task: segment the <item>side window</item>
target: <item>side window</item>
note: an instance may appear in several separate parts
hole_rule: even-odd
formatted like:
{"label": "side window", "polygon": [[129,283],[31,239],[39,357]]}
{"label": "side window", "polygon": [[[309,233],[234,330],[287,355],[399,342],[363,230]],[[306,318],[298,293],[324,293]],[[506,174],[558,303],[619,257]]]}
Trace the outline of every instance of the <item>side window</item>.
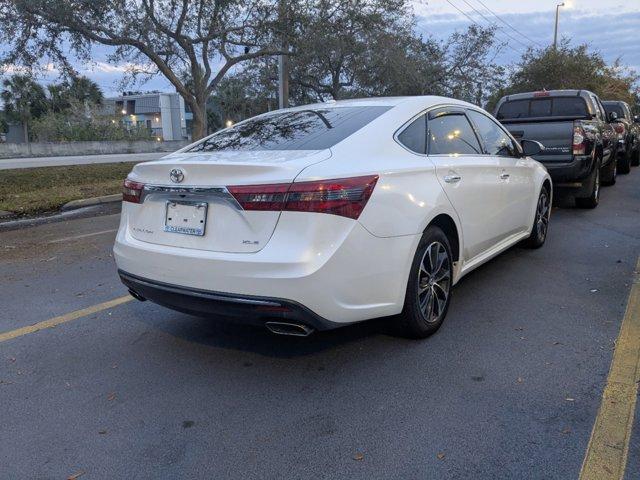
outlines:
{"label": "side window", "polygon": [[482,154],[481,149],[474,132],[466,116],[461,114],[450,114],[437,117],[428,121],[428,147],[429,154]]}
{"label": "side window", "polygon": [[510,156],[519,156],[519,152],[511,137],[493,120],[487,116],[475,110],[468,110],[467,113],[477,128],[478,134],[484,143],[487,153],[491,155]]}
{"label": "side window", "polygon": [[408,149],[419,154],[426,154],[426,115],[421,115],[404,129],[398,136],[398,141]]}

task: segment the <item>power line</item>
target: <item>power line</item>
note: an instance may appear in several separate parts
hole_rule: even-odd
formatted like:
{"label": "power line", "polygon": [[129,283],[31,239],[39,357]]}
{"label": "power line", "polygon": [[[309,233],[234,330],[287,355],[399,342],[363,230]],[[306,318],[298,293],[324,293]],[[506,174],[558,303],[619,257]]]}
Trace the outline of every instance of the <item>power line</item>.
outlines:
{"label": "power line", "polygon": [[[485,28],[484,27],[475,21],[472,17],[462,10],[457,6],[450,0],[446,0],[447,4],[448,3],[460,13],[466,17],[471,23],[481,28]],[[513,50],[520,55],[524,54],[523,53],[522,51],[517,49],[507,42],[504,44]]]}
{"label": "power line", "polygon": [[492,10],[481,0],[475,0],[479,3],[489,12],[495,17],[510,28],[515,32],[521,35],[528,40],[533,43],[541,47],[545,47],[543,45],[536,41],[532,39],[519,30],[514,27],[508,22],[501,17]]}
{"label": "power line", "polygon": [[473,6],[470,2],[466,0],[462,0],[465,4],[469,6],[474,12],[478,14],[492,26],[494,27],[509,38],[515,41],[526,48],[528,48],[531,46],[524,43],[510,34],[500,27],[493,21],[486,16],[480,11]]}

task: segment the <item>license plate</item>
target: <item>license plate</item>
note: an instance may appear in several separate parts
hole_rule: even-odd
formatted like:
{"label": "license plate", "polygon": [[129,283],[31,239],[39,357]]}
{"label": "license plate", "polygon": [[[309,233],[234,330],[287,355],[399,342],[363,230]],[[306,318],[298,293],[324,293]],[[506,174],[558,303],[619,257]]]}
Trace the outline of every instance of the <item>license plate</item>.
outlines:
{"label": "license plate", "polygon": [[176,233],[188,235],[203,236],[205,232],[208,204],[203,202],[167,201],[166,206],[165,224],[164,231],[172,233]]}

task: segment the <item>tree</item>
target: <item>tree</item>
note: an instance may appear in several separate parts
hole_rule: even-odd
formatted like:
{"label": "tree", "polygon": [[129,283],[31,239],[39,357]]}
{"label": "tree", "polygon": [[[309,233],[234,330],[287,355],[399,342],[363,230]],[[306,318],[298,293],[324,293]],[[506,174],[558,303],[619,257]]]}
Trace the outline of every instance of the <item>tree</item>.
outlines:
{"label": "tree", "polygon": [[89,1],[67,0],[0,0],[0,38],[7,47],[0,64],[36,65],[43,58],[51,58],[64,72],[73,72],[67,50],[83,61],[89,59],[92,45],[99,44],[114,47],[109,59],[113,62],[128,62],[131,78],[161,74],[174,86],[193,112],[193,139],[201,138],[207,131],[206,101],[230,69],[244,61],[268,55],[283,53],[279,45],[287,30],[278,20],[276,0],[95,0]]}
{"label": "tree", "polygon": [[501,96],[515,93],[541,90],[562,89],[583,89],[590,90],[602,97],[603,100],[622,100],[635,104],[635,94],[639,92],[635,84],[639,77],[634,71],[624,68],[618,59],[609,67],[599,52],[590,52],[587,45],[570,46],[569,40],[564,39],[556,50],[551,47],[536,50],[530,49],[525,53],[511,74],[505,86],[497,90],[492,96],[489,107],[493,108]]}
{"label": "tree", "polygon": [[25,144],[29,142],[29,125],[32,119],[38,117],[43,114],[46,110],[47,103],[44,89],[30,77],[26,75],[16,74],[2,81],[3,90],[0,93],[0,97],[4,105],[5,113],[8,119],[20,121],[23,127]]}
{"label": "tree", "polygon": [[87,110],[94,106],[98,106],[102,104],[103,100],[103,95],[101,89],[96,83],[84,76],[74,76],[58,84],[52,84],[47,87],[49,108],[55,113],[59,113],[67,111],[71,108],[74,103],[82,105]]}
{"label": "tree", "polygon": [[347,97],[354,91],[358,80],[365,77],[370,66],[366,62],[367,57],[372,58],[371,50],[381,43],[379,38],[388,36],[402,37],[410,33],[413,19],[406,0],[320,0],[313,2],[302,2],[293,6],[290,15],[297,20],[295,28],[290,41],[293,55],[290,60],[291,68],[290,75],[292,88],[304,92],[317,101],[329,98],[336,99]]}

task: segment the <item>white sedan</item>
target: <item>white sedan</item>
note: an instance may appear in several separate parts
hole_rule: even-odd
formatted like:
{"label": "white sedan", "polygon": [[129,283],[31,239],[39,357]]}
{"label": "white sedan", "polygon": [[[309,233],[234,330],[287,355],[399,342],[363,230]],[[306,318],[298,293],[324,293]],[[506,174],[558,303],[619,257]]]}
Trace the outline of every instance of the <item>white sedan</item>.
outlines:
{"label": "white sedan", "polygon": [[124,183],[122,216],[114,251],[121,279],[134,297],[191,314],[232,318],[265,326],[277,334],[303,335],[378,317],[391,317],[405,336],[422,338],[438,330],[446,315],[453,287],[462,276],[522,240],[532,247],[540,247],[547,237],[552,187],[546,168],[528,156],[539,152],[540,144],[524,140],[521,145],[488,113],[473,105],[448,98],[427,96],[352,100],[315,104],[272,112],[252,118],[214,134],[160,160],[136,165]]}

